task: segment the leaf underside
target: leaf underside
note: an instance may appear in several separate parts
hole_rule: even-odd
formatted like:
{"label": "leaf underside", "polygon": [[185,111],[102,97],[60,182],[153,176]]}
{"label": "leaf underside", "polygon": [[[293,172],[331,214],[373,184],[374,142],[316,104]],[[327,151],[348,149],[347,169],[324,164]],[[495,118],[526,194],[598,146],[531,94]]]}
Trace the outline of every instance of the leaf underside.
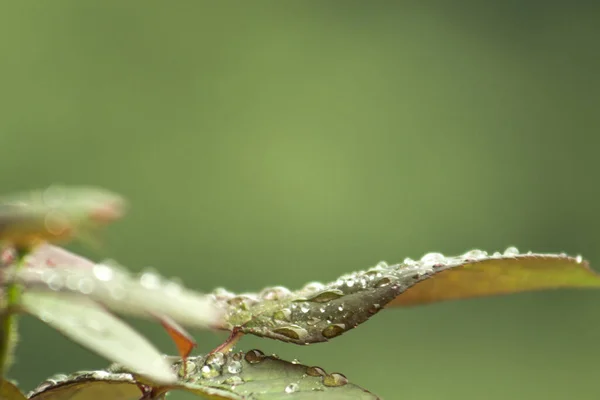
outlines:
{"label": "leaf underside", "polygon": [[266,356],[258,350],[252,350],[246,353],[238,352],[226,354],[218,353],[207,356],[189,358],[186,362],[187,375],[183,377],[183,361],[176,361],[171,368],[182,377],[176,384],[165,386],[154,386],[145,380],[135,376],[118,367],[112,367],[105,371],[79,373],[43,384],[28,395],[31,400],[94,400],[101,399],[124,400],[138,400],[142,393],[138,383],[147,391],[157,396],[173,390],[180,390],[195,394],[199,397],[209,399],[228,399],[239,400],[243,399],[266,400],[289,399],[318,399],[331,400],[354,399],[358,400],[379,399],[375,395],[349,382],[343,375],[335,373],[328,374],[322,369],[284,361],[272,356]]}
{"label": "leaf underside", "polygon": [[60,295],[49,293],[25,292],[22,298],[22,307],[28,312],[59,331],[72,340],[101,355],[112,361],[121,363],[131,369],[144,374],[156,381],[165,383],[172,382],[176,379],[169,366],[160,353],[143,337],[122,321],[114,316],[109,312],[89,299],[78,296]]}

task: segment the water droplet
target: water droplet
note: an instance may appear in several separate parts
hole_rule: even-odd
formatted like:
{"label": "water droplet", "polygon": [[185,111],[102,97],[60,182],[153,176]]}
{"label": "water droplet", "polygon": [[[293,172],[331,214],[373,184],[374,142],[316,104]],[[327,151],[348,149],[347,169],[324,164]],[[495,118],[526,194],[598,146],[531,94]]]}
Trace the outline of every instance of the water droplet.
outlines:
{"label": "water droplet", "polygon": [[229,291],[222,287],[220,287],[213,290],[212,295],[218,300],[228,300],[236,296],[235,295],[235,294]]}
{"label": "water droplet", "polygon": [[346,385],[348,382],[347,378],[343,375],[338,373],[333,373],[323,377],[323,383],[325,386],[332,387],[337,387]]}
{"label": "water droplet", "polygon": [[519,255],[519,250],[515,247],[509,247],[504,251],[503,255],[506,257],[513,257]]}
{"label": "water droplet", "polygon": [[391,278],[389,277],[384,277],[375,283],[375,287],[379,287],[378,288],[387,286],[388,285],[391,283]]}
{"label": "water droplet", "polygon": [[247,352],[244,357],[247,362],[251,364],[256,364],[261,362],[264,360],[265,356],[263,352],[259,350],[255,349],[254,349]]}
{"label": "water droplet", "polygon": [[296,383],[292,383],[285,387],[284,391],[289,394],[297,392],[299,389],[299,385]]}
{"label": "water droplet", "polygon": [[180,282],[179,283],[177,279],[172,279],[170,280],[164,284],[164,288],[165,294],[169,296],[174,297],[178,296],[182,292],[183,288]]}
{"label": "water droplet", "polygon": [[318,310],[322,313],[325,313],[326,311],[327,310],[323,307],[322,307]]}
{"label": "water droplet", "polygon": [[241,360],[243,356],[243,352],[238,352],[233,354],[232,359],[236,361],[241,361]]}
{"label": "water droplet", "polygon": [[181,377],[185,377],[185,372],[189,375],[193,373],[196,370],[197,366],[194,362],[187,360],[185,362],[185,368],[183,368],[183,364],[179,369],[177,374]]}
{"label": "water droplet", "polygon": [[324,303],[328,302],[335,299],[342,297],[344,294],[341,290],[337,289],[330,289],[332,290],[327,290],[317,294],[317,295],[308,299],[307,300],[311,302]]}
{"label": "water droplet", "polygon": [[381,308],[380,304],[376,303],[375,302],[367,311],[371,314],[376,314]]}
{"label": "water droplet", "polygon": [[316,292],[321,290],[325,287],[322,283],[318,282],[311,282],[307,284],[300,290],[303,292],[309,293]]}
{"label": "water droplet", "polygon": [[308,367],[306,370],[306,374],[314,377],[323,376],[327,375],[325,371],[321,368],[316,366],[311,366],[313,367]]}
{"label": "water droplet", "polygon": [[329,339],[340,335],[345,331],[345,325],[343,324],[333,324],[328,326],[321,332],[323,336]]}
{"label": "water droplet", "polygon": [[307,303],[303,303],[300,305],[300,309],[302,313],[308,313],[310,311],[310,307]]}
{"label": "water droplet", "polygon": [[259,298],[266,300],[279,300],[283,299],[287,297],[291,294],[290,290],[282,286],[276,286],[274,287],[266,288],[262,290],[259,294]]}
{"label": "water droplet", "polygon": [[115,300],[122,300],[126,297],[127,293],[124,287],[120,284],[116,284],[116,285],[109,287],[110,296]]}
{"label": "water droplet", "polygon": [[241,371],[242,367],[242,364],[238,361],[233,361],[228,365],[227,370],[228,372],[232,374],[237,374]]}
{"label": "water droplet", "polygon": [[207,378],[212,378],[216,377],[220,375],[219,371],[213,367],[209,365],[204,365],[201,369],[201,373],[202,377]]}
{"label": "water droplet", "polygon": [[245,381],[240,377],[236,375],[228,378],[223,382],[223,384],[232,385],[232,389],[234,389],[235,386],[240,385],[245,383]]}
{"label": "water droplet", "polygon": [[414,260],[408,257],[403,260],[403,264],[407,266],[416,266],[418,263]]}
{"label": "water droplet", "polygon": [[287,309],[283,309],[276,311],[273,315],[273,319],[277,321],[290,321],[291,317],[291,310]]}
{"label": "water droplet", "polygon": [[52,275],[48,277],[45,281],[49,289],[56,291],[57,291],[61,290],[64,284],[61,276],[55,273],[52,274]]}
{"label": "water droplet", "polygon": [[92,280],[88,279],[81,279],[78,284],[78,291],[86,295],[92,293],[92,292],[94,288],[94,283]]}
{"label": "water droplet", "polygon": [[298,359],[294,359],[290,362],[293,364],[300,364],[300,361]]}
{"label": "water droplet", "polygon": [[338,308],[339,311],[343,311],[344,310],[343,305],[340,305]]}
{"label": "water droplet", "polygon": [[207,357],[205,364],[220,368],[225,364],[226,360],[226,358],[224,354],[220,352],[216,352],[211,354]]}
{"label": "water droplet", "polygon": [[113,268],[107,265],[103,264],[95,264],[93,268],[93,273],[97,280],[104,281],[104,282],[109,281],[114,278],[114,272]]}
{"label": "water droplet", "polygon": [[577,255],[575,259],[577,263],[582,263],[583,261],[583,257],[581,255]]}
{"label": "water droplet", "polygon": [[147,289],[154,290],[152,289],[157,289],[160,287],[161,283],[161,279],[159,275],[154,272],[150,271],[143,272],[140,278],[140,284]]}
{"label": "water droplet", "polygon": [[350,278],[345,281],[346,286],[350,287],[354,286],[355,282],[354,279]]}
{"label": "water droplet", "polygon": [[431,252],[426,254],[422,257],[420,261],[425,264],[432,265],[445,264],[446,260],[445,256],[441,253],[437,252]]}
{"label": "water droplet", "polygon": [[301,340],[308,335],[308,333],[305,328],[295,325],[292,326],[283,327],[274,329],[273,332],[291,339],[296,340]]}
{"label": "water droplet", "polygon": [[474,250],[469,251],[464,254],[463,253],[463,258],[471,260],[479,260],[488,257],[488,253],[485,251],[477,249],[472,249]]}
{"label": "water droplet", "polygon": [[503,255],[499,252],[494,252],[492,256],[492,257],[497,258],[501,257]]}

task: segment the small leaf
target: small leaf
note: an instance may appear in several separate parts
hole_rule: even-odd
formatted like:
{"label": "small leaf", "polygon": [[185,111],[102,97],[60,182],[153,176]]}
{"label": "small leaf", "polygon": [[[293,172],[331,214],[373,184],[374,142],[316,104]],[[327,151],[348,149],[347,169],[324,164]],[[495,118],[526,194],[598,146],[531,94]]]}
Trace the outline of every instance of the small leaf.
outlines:
{"label": "small leaf", "polygon": [[47,293],[25,292],[22,296],[22,307],[29,313],[35,316],[45,323],[53,327],[74,341],[112,361],[125,365],[132,370],[147,376],[156,382],[168,383],[174,381],[175,377],[168,364],[157,350],[144,338],[123,322],[89,299],[78,296]]}
{"label": "small leaf", "polygon": [[[185,361],[189,373],[183,377],[183,360],[173,363],[173,368],[182,378],[175,384],[164,386],[153,386],[141,378],[129,375],[127,371],[114,366],[108,371],[101,371],[76,374],[51,386],[45,385],[30,394],[31,400],[54,400],[71,399],[70,395],[77,393],[78,398],[94,400],[98,398],[97,394],[102,388],[105,399],[118,400],[129,400],[138,398],[125,396],[140,396],[133,388],[138,384],[145,388],[146,393],[151,393],[155,396],[174,390],[180,390],[196,394],[201,398],[231,400],[252,399],[256,400],[301,399],[343,400],[348,399],[378,399],[378,397],[349,382],[346,377],[338,373],[327,374],[323,369],[284,361],[274,357],[266,356],[258,350],[252,350],[246,353],[240,352],[227,354],[215,353],[211,355],[191,358]],[[124,395],[106,391],[109,382],[128,384],[132,388]]]}
{"label": "small leaf", "polygon": [[4,196],[0,201],[0,242],[7,242],[19,247],[28,248],[34,245],[45,241],[56,242],[66,241],[79,236],[89,236],[92,231],[123,216],[125,205],[124,199],[118,195],[103,189],[87,187],[52,187],[42,191],[36,191],[8,196]]}
{"label": "small leaf", "polygon": [[17,387],[16,385],[7,380],[0,378],[0,399],[5,400],[26,400],[26,398]]}
{"label": "small leaf", "polygon": [[231,330],[237,328],[242,332],[298,344],[305,344],[326,341],[336,337],[366,321],[385,307],[415,305],[445,300],[556,288],[600,288],[600,276],[591,270],[581,257],[573,258],[565,255],[543,254],[520,254],[512,247],[503,254],[495,253],[491,256],[482,251],[474,250],[457,257],[446,257],[438,253],[428,253],[418,261],[407,259],[401,264],[389,265],[383,262],[368,270],[346,275],[329,284],[310,283],[295,293],[281,287],[266,288],[258,294],[235,295],[220,289],[212,294],[227,310],[226,327]]}

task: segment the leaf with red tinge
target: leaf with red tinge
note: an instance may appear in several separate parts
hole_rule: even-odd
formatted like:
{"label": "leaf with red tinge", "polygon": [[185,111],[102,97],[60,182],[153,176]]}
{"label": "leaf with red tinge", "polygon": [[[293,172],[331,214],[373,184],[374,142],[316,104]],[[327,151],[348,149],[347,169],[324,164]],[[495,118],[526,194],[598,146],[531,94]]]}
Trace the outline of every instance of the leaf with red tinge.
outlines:
{"label": "leaf with red tinge", "polygon": [[180,357],[185,360],[190,354],[197,344],[193,337],[182,327],[170,318],[164,316],[160,316],[156,318],[158,318],[162,325],[169,335],[174,342],[178,350]]}
{"label": "leaf with red tinge", "polygon": [[563,288],[600,288],[600,276],[589,268],[588,262],[579,257],[570,257],[563,255],[546,255],[523,254],[507,257],[494,257],[457,263],[450,260],[447,265],[438,267],[438,271],[428,279],[419,282],[408,289],[389,303],[388,307],[417,305],[441,301],[533,291]]}
{"label": "leaf with red tinge", "polygon": [[119,219],[123,216],[126,202],[121,196],[103,189],[90,187],[61,187],[55,186],[44,190],[6,196],[0,199],[0,242],[8,243],[19,247],[28,248],[43,242],[64,242],[78,237],[83,238],[90,238],[90,234],[102,226]]}
{"label": "leaf with red tinge", "polygon": [[195,292],[172,280],[166,280],[154,273],[148,271],[136,277],[124,268],[115,264],[101,263],[97,264],[54,246],[42,245],[26,258],[26,268],[18,269],[11,267],[0,271],[0,278],[9,283],[14,282],[20,284],[28,291],[75,294],[87,297],[105,306],[116,313],[151,319],[157,316],[164,316],[184,326],[199,329],[211,329],[222,322],[222,309],[211,296]]}
{"label": "leaf with red tinge", "polygon": [[406,259],[401,264],[389,265],[383,262],[368,270],[345,275],[330,284],[311,283],[298,291],[292,292],[282,287],[267,288],[257,294],[234,295],[221,288],[212,294],[227,309],[226,328],[232,330],[237,328],[241,332],[298,344],[304,344],[328,341],[363,323],[385,307],[404,306],[429,303],[438,301],[557,288],[600,288],[600,276],[591,270],[582,258],[551,254],[519,254],[516,249],[510,248],[502,254],[497,252],[489,256],[485,251],[473,250],[456,257],[446,257],[439,253],[428,253],[418,261]]}

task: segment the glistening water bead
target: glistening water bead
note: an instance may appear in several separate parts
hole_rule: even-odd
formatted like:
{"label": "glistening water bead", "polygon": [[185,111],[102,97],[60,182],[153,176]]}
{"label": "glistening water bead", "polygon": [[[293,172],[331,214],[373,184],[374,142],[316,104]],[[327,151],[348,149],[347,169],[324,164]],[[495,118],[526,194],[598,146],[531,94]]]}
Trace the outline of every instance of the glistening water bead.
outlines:
{"label": "glistening water bead", "polygon": [[348,383],[348,379],[343,375],[338,373],[333,373],[323,377],[323,383],[325,386],[332,387],[337,387],[346,385]]}
{"label": "glistening water bead", "polygon": [[247,352],[244,357],[247,362],[251,364],[256,364],[261,362],[265,359],[265,355],[262,351],[255,349],[254,349]]}

